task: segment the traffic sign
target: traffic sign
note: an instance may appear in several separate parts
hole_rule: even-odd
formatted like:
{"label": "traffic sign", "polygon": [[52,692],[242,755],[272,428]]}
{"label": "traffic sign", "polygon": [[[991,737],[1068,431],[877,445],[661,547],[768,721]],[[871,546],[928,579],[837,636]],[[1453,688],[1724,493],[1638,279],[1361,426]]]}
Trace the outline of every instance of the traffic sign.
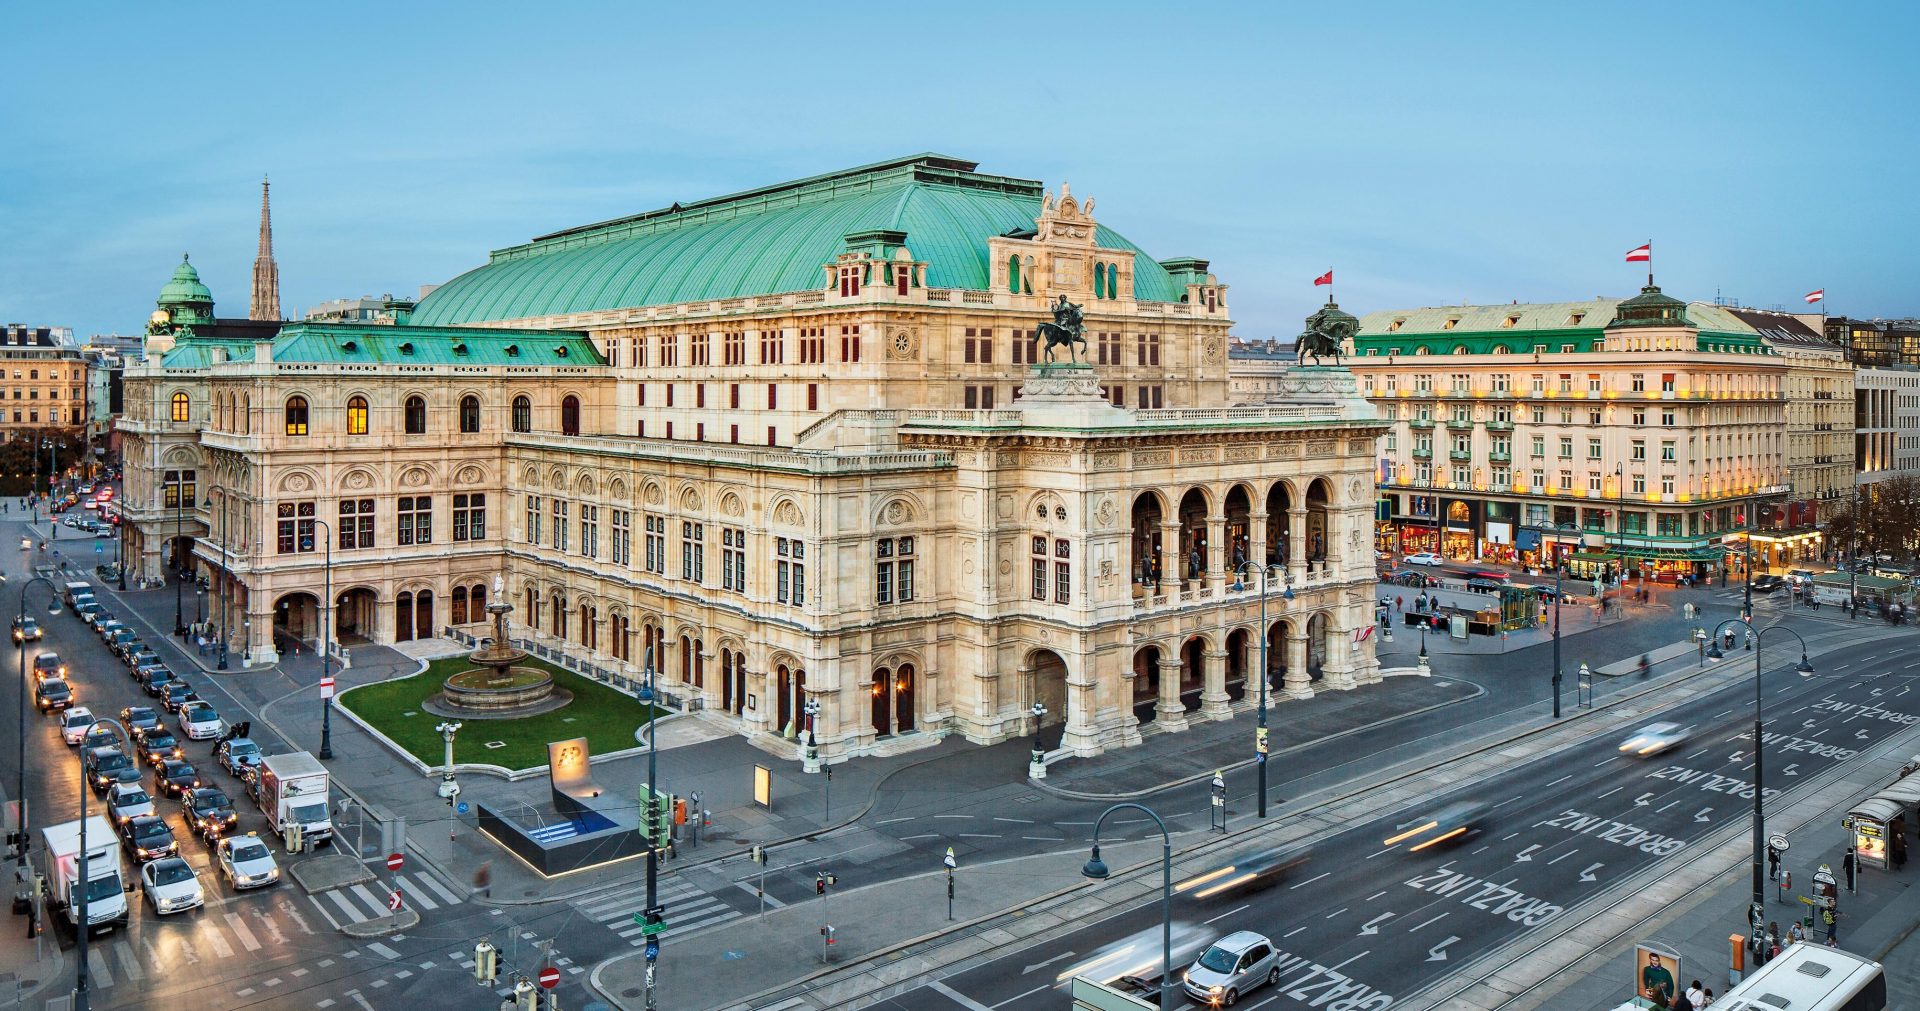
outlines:
{"label": "traffic sign", "polygon": [[462,814],[468,813],[470,808],[468,802],[464,801],[459,801],[456,806],[457,813]]}
{"label": "traffic sign", "polygon": [[403,902],[402,891],[397,887],[391,892],[388,904],[389,910],[397,912],[402,908]]}
{"label": "traffic sign", "polygon": [[658,941],[650,938],[646,943],[644,951],[645,957],[648,962],[656,961],[658,957],[660,949]]}
{"label": "traffic sign", "polygon": [[328,676],[320,679],[320,694],[323,699],[329,699],[334,696],[335,686],[335,678]]}
{"label": "traffic sign", "polygon": [[404,866],[404,858],[402,854],[396,852],[389,855],[386,859],[386,866],[391,871],[398,871]]}
{"label": "traffic sign", "polygon": [[547,989],[554,989],[560,981],[560,972],[557,967],[549,966],[542,969],[538,975],[538,982],[541,987]]}
{"label": "traffic sign", "polygon": [[948,847],[943,858],[943,863],[945,867],[952,869],[957,867],[956,857],[952,847]]}
{"label": "traffic sign", "polygon": [[1769,836],[1768,846],[1777,851],[1786,852],[1789,848],[1789,839],[1783,834],[1776,833]]}

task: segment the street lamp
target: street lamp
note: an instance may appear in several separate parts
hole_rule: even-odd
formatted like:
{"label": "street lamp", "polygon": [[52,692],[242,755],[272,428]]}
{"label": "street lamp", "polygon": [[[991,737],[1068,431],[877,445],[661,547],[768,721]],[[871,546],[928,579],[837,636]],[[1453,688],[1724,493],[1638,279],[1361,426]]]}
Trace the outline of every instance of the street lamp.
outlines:
{"label": "street lamp", "polygon": [[[32,880],[28,868],[28,854],[31,838],[28,828],[27,795],[25,789],[27,763],[26,748],[27,731],[26,714],[28,706],[27,649],[23,638],[19,646],[19,722],[18,785],[16,793],[19,809],[17,830],[20,834],[16,880],[16,885],[24,887]],[[26,619],[28,591],[36,584],[45,584],[51,596],[48,616],[57,616],[61,610],[58,590],[50,579],[36,575],[21,586],[19,611],[14,628],[23,628]]]}
{"label": "street lamp", "polygon": [[1046,774],[1043,745],[1041,739],[1041,721],[1048,711],[1047,706],[1035,700],[1029,711],[1034,721],[1033,728],[1033,738],[1029,769],[1029,777],[1035,779],[1044,779]]}
{"label": "street lamp", "polygon": [[1553,664],[1552,681],[1554,693],[1553,717],[1557,719],[1561,717],[1561,694],[1562,682],[1560,613],[1561,609],[1563,567],[1556,567],[1554,587],[1553,626]]}
{"label": "street lamp", "polygon": [[[87,851],[87,796],[89,792],[88,776],[83,775],[78,779],[80,798],[77,879],[81,884],[76,902],[77,942],[77,973],[72,1005],[73,1011],[90,1011],[90,997],[88,975],[89,943],[91,927],[88,909],[88,893],[90,889]],[[130,732],[117,720],[103,716],[97,720],[95,726],[106,725],[116,729],[122,742],[130,744]]]}
{"label": "street lamp", "polygon": [[1426,642],[1428,627],[1428,622],[1424,620],[1419,623],[1421,634],[1421,645],[1418,657],[1418,665],[1422,676],[1428,676],[1430,669],[1430,662]]}
{"label": "street lamp", "polygon": [[820,771],[820,760],[816,729],[816,721],[822,709],[817,699],[810,699],[802,704],[802,713],[807,718],[806,737],[806,744],[803,751],[803,768],[806,773],[816,773]]}
{"label": "street lamp", "polygon": [[[322,659],[321,696],[323,721],[321,742],[318,758],[332,759],[330,735],[331,694],[327,686],[331,675],[331,629],[334,603],[331,591],[331,546],[333,542],[333,532],[328,522],[317,517],[312,522],[327,535],[323,573],[323,594],[318,612],[321,623],[321,655]],[[310,552],[312,537],[306,540],[306,547]]]}
{"label": "street lamp", "polygon": [[[1268,697],[1270,674],[1268,651],[1270,631],[1267,618],[1267,599],[1270,574],[1277,573],[1285,581],[1285,570],[1276,564],[1260,565],[1250,560],[1235,569],[1234,593],[1244,591],[1243,573],[1248,566],[1257,566],[1260,576],[1260,630],[1259,693],[1256,734],[1256,762],[1258,779],[1257,802],[1257,816],[1264,819],[1267,814],[1268,776],[1267,770],[1268,742]],[[1291,601],[1295,598],[1289,582],[1283,588],[1283,599]],[[1421,666],[1425,667],[1424,640]]]}
{"label": "street lamp", "polygon": [[185,577],[182,567],[185,561],[183,556],[184,518],[186,504],[186,489],[180,471],[173,471],[174,479],[170,490],[175,501],[176,515],[176,536],[173,543],[175,559],[176,609],[174,635],[184,641],[187,631],[183,618],[183,586]]}
{"label": "street lamp", "polygon": [[[1762,790],[1763,732],[1762,649],[1756,648],[1766,633],[1778,630],[1794,636],[1802,646],[1802,656],[1793,669],[1802,676],[1811,676],[1815,671],[1808,659],[1806,642],[1799,633],[1781,623],[1777,622],[1754,633],[1748,625],[1749,640],[1748,646],[1755,654],[1755,713],[1753,735],[1753,811],[1752,904],[1750,911],[1750,922],[1756,937],[1764,919],[1764,857],[1766,844]],[[1726,658],[1718,640],[1722,630],[1731,625],[1739,626],[1747,623],[1737,619],[1729,619],[1716,626],[1713,643],[1706,653],[1707,659],[1717,662]]]}
{"label": "street lamp", "polygon": [[443,721],[434,728],[443,738],[445,750],[445,762],[442,781],[437,791],[437,795],[447,800],[457,796],[460,790],[453,773],[455,736],[462,727],[461,722]]}
{"label": "street lamp", "polygon": [[[648,804],[657,806],[657,747],[655,729],[655,715],[658,710],[655,687],[655,648],[650,644],[644,649],[643,664],[644,680],[637,694],[639,700],[647,706],[648,772]],[[660,913],[657,901],[658,841],[650,838],[647,847],[646,908],[642,917],[649,923]],[[656,1010],[656,968],[659,934],[648,935],[650,942],[646,947],[645,1008],[649,1011]]]}
{"label": "street lamp", "polygon": [[1160,982],[1159,1005],[1161,1011],[1171,1011],[1175,1002],[1171,969],[1171,839],[1164,822],[1154,811],[1138,803],[1124,802],[1109,807],[1095,823],[1091,856],[1083,868],[1083,876],[1093,880],[1105,880],[1109,875],[1109,869],[1100,856],[1099,844],[1100,830],[1107,818],[1119,811],[1128,809],[1140,811],[1153,819],[1163,836],[1163,971]]}
{"label": "street lamp", "polygon": [[1584,662],[1580,666],[1577,684],[1577,704],[1582,708],[1589,708],[1592,704],[1592,687],[1591,672],[1588,664]]}
{"label": "street lamp", "polygon": [[[228,634],[230,593],[226,589],[225,574],[229,569],[228,561],[229,553],[226,545],[228,497],[222,495],[218,541],[221,553],[220,578],[220,615],[217,644],[218,652],[216,668],[224,672],[229,666]],[[211,493],[202,504],[210,510],[213,504]]]}

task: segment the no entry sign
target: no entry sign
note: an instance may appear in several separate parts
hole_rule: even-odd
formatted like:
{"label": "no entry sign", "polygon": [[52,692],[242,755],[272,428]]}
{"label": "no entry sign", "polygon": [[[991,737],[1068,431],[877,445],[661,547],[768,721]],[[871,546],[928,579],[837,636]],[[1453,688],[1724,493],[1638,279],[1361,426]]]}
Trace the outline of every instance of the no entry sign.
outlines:
{"label": "no entry sign", "polygon": [[335,679],[331,676],[327,677],[323,677],[320,682],[320,691],[322,699],[331,699],[335,693]]}
{"label": "no entry sign", "polygon": [[538,982],[541,987],[547,989],[554,989],[560,981],[560,972],[557,967],[549,966],[542,969],[538,976]]}
{"label": "no entry sign", "polygon": [[391,871],[398,871],[404,866],[404,858],[402,854],[396,852],[389,855],[386,859],[386,866]]}

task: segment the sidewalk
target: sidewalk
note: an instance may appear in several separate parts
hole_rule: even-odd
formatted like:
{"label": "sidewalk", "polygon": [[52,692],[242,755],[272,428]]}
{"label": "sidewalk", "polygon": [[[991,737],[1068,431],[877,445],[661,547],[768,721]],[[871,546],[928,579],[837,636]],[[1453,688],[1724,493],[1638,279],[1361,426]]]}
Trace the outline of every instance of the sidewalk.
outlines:
{"label": "sidewalk", "polygon": [[[63,928],[50,915],[43,922],[43,933],[38,942],[28,936],[28,915],[11,913],[12,899],[16,889],[14,861],[10,857],[0,874],[5,880],[4,897],[7,912],[0,920],[0,1008],[36,1006],[31,999],[67,982],[68,978],[56,933]],[[13,781],[10,777],[0,777],[0,801],[10,801]]]}

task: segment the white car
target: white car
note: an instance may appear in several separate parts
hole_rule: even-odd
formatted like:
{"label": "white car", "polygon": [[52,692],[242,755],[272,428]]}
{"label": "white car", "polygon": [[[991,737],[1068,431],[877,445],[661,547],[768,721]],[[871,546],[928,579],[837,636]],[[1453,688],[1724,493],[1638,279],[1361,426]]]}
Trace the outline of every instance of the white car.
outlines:
{"label": "white car", "polygon": [[152,815],[156,813],[152,798],[146,791],[144,784],[138,781],[115,784],[109,791],[107,803],[109,812],[116,823],[123,822],[136,816]]}
{"label": "white car", "polygon": [[1688,738],[1686,729],[1679,724],[1670,722],[1660,722],[1643,727],[1618,747],[1619,751],[1639,756],[1656,755],[1684,744]]}
{"label": "white car", "polygon": [[179,723],[187,740],[202,740],[218,737],[227,729],[225,723],[210,704],[195,701],[182,706],[179,712]]}
{"label": "white car", "polygon": [[269,848],[253,832],[242,836],[222,838],[216,847],[216,863],[232,888],[247,889],[272,885],[280,880],[280,872]]}
{"label": "white car", "polygon": [[178,857],[164,857],[145,864],[140,871],[143,891],[156,914],[163,915],[200,907],[204,904],[205,894],[197,875],[187,861]]}
{"label": "white car", "polygon": [[62,716],[62,734],[64,742],[70,746],[78,746],[89,728],[93,726],[96,720],[87,707],[74,707],[65,711]]}
{"label": "white car", "polygon": [[1407,564],[1427,566],[1436,566],[1444,564],[1445,559],[1439,554],[1432,552],[1419,552],[1406,555],[1403,560]]}

